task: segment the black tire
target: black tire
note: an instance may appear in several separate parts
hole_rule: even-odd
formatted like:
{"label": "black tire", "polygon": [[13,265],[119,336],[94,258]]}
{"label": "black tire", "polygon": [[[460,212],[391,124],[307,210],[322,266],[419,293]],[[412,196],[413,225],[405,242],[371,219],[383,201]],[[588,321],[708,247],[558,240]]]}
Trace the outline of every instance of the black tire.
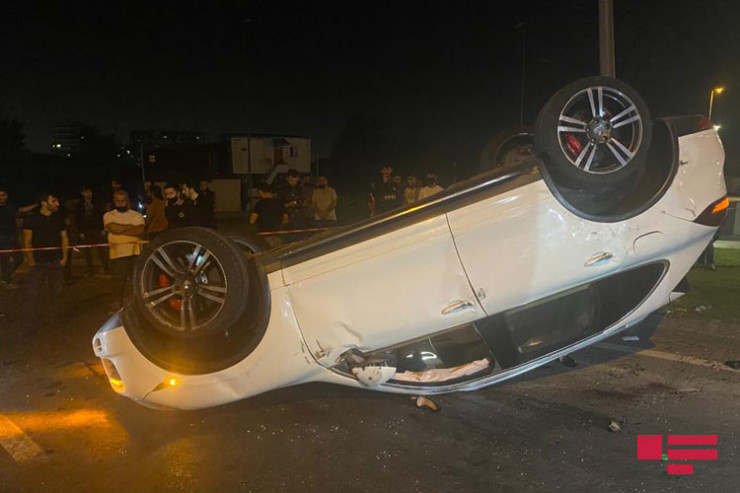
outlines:
{"label": "black tire", "polygon": [[595,76],[581,79],[569,84],[556,93],[540,111],[535,126],[535,151],[541,155],[549,173],[558,184],[572,189],[603,190],[622,186],[643,169],[650,145],[652,134],[652,123],[647,106],[636,91],[623,82],[607,77]]}
{"label": "black tire", "polygon": [[263,238],[257,235],[248,235],[232,232],[226,232],[225,236],[231,241],[244,251],[249,254],[257,253],[268,250],[271,248],[268,242]]}
{"label": "black tire", "polygon": [[479,168],[481,172],[499,168],[507,168],[515,166],[534,153],[534,131],[532,126],[526,125],[514,127],[499,133],[487,143],[482,152],[479,161]]}
{"label": "black tire", "polygon": [[239,248],[226,237],[213,229],[190,227],[164,232],[150,243],[136,262],[132,276],[132,306],[149,327],[175,339],[201,338],[227,332],[236,321],[245,313],[250,284],[246,260]]}

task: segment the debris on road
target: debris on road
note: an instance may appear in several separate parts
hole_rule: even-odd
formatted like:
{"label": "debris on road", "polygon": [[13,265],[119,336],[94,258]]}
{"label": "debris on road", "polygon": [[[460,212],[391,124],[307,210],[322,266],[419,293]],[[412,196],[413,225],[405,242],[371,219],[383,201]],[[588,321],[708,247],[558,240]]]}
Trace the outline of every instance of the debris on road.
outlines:
{"label": "debris on road", "polygon": [[615,420],[611,420],[610,425],[609,423],[608,429],[613,432],[621,432],[623,423],[621,423]]}
{"label": "debris on road", "polygon": [[667,309],[665,310],[665,314],[678,313],[686,313],[687,311],[687,309],[679,307],[678,307],[674,309]]}
{"label": "debris on road", "polygon": [[567,367],[574,368],[572,367],[578,366],[576,362],[572,357],[568,356],[563,356],[559,358],[558,359],[559,362]]}
{"label": "debris on road", "polygon": [[419,395],[416,399],[416,406],[420,408],[423,407],[427,407],[433,411],[438,412],[441,408],[437,403],[430,399]]}
{"label": "debris on road", "polygon": [[724,364],[729,367],[736,370],[740,370],[740,360],[729,360]]}
{"label": "debris on road", "polygon": [[696,306],[695,311],[696,313],[701,314],[712,309],[712,306],[710,305],[701,305],[697,307]]}

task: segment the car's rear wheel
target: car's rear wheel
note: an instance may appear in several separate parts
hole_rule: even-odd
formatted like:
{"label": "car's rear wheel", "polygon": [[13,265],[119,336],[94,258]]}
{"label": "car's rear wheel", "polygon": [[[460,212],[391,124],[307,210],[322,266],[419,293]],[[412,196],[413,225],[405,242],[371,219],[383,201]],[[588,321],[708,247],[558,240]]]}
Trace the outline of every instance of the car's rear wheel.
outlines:
{"label": "car's rear wheel", "polygon": [[533,128],[530,126],[519,126],[506,130],[498,134],[485,145],[480,157],[479,166],[481,172],[493,169],[514,167],[530,156],[534,153],[534,143]]}
{"label": "car's rear wheel", "polygon": [[601,190],[617,187],[627,182],[636,175],[644,165],[650,144],[652,132],[651,120],[647,106],[636,91],[623,82],[607,77],[596,76],[578,80],[566,86],[555,94],[540,111],[535,126],[535,150],[542,155],[548,171],[559,184],[572,189]]}
{"label": "car's rear wheel", "polygon": [[134,308],[151,327],[169,336],[180,338],[188,338],[208,336],[228,330],[242,315],[246,309],[244,301],[248,297],[249,279],[245,258],[234,244],[218,232],[205,228],[182,228],[163,233],[154,240],[140,257],[135,265],[132,282]]}
{"label": "car's rear wheel", "polygon": [[[136,264],[129,293],[133,294],[122,313],[123,324],[133,343],[144,356],[155,364],[170,371],[187,374],[205,374],[225,369],[244,359],[257,347],[265,333],[270,317],[270,298],[269,287],[265,274],[251,256],[260,246],[260,239],[229,234],[225,235],[210,229],[196,228],[183,228],[163,233],[147,246]],[[191,283],[189,290],[184,288],[185,279]]]}

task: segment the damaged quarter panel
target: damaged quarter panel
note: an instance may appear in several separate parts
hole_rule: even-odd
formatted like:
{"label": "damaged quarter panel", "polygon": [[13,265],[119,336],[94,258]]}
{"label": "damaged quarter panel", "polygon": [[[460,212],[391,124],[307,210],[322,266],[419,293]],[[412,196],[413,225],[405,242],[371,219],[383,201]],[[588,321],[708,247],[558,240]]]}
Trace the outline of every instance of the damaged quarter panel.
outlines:
{"label": "damaged quarter panel", "polygon": [[679,137],[679,167],[672,187],[657,204],[657,208],[672,216],[690,221],[695,220],[709,204],[725,195],[726,191],[723,172],[724,156],[724,150],[715,129],[710,129]]}
{"label": "damaged quarter panel", "polygon": [[284,273],[299,325],[310,350],[322,365],[333,366],[341,353],[351,348],[370,350],[385,346],[481,318],[483,313],[476,300],[455,250],[445,215],[441,214],[403,228],[284,269]]}

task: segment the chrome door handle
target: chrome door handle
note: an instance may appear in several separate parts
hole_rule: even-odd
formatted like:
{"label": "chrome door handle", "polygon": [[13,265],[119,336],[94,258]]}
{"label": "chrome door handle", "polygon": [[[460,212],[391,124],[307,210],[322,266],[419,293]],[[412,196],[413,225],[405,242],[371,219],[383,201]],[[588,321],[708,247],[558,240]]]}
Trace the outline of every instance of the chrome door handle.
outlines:
{"label": "chrome door handle", "polygon": [[473,303],[471,301],[463,300],[460,300],[453,302],[444,308],[441,312],[442,315],[447,315],[454,312],[471,307],[473,307]]}
{"label": "chrome door handle", "polygon": [[612,253],[606,252],[599,252],[587,260],[584,265],[585,267],[589,267],[601,262],[608,260],[614,257]]}

